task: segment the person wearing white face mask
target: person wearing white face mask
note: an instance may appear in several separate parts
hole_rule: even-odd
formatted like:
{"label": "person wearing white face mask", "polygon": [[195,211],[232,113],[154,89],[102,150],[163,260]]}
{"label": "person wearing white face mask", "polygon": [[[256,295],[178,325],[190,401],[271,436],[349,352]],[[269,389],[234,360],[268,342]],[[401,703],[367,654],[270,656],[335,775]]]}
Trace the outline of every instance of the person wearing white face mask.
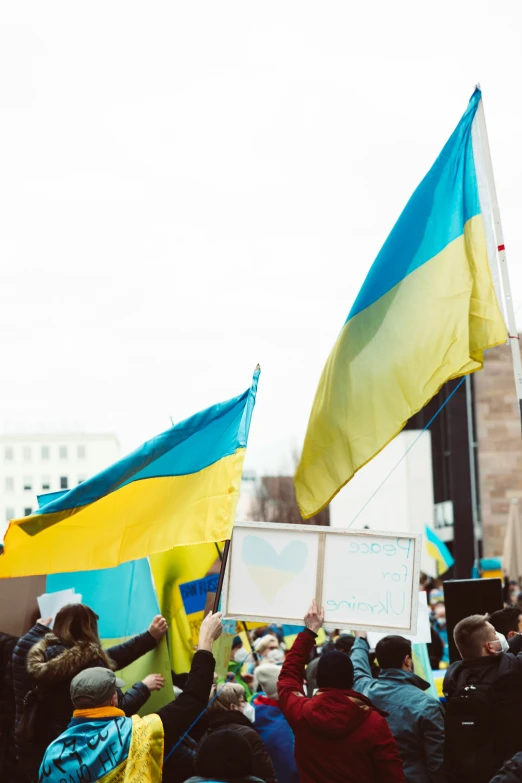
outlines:
{"label": "person wearing white face mask", "polygon": [[522,750],[522,734],[520,727],[522,720],[522,653],[514,654],[503,634],[498,632],[488,620],[487,616],[474,615],[461,620],[454,628],[454,639],[462,660],[452,664],[446,674],[443,687],[446,698],[445,726],[446,730],[445,757],[447,775],[450,783],[470,780],[474,783],[486,783],[496,774],[504,762]]}
{"label": "person wearing white face mask", "polygon": [[208,726],[207,734],[224,729],[228,729],[236,731],[248,741],[253,754],[253,776],[269,783],[277,783],[277,777],[271,760],[261,738],[256,730],[253,722],[255,718],[255,709],[245,698],[245,692],[242,686],[236,683],[228,683],[223,685],[214,685],[212,689],[206,715]]}

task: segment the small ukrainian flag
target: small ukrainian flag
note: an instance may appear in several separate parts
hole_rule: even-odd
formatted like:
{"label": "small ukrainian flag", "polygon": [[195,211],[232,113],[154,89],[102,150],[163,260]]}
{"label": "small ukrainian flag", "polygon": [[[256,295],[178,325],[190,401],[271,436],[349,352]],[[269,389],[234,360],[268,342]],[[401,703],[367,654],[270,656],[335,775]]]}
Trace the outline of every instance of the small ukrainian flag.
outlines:
{"label": "small ukrainian flag", "polygon": [[454,558],[446,545],[430,527],[426,526],[425,530],[426,534],[426,545],[428,554],[436,560],[438,576],[444,573],[454,564]]}

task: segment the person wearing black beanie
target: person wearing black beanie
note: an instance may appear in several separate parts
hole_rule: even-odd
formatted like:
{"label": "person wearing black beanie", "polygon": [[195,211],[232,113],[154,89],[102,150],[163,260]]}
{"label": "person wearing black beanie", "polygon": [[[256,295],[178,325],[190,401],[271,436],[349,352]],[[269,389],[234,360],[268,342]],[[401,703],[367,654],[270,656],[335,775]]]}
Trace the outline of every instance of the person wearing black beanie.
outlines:
{"label": "person wearing black beanie", "polygon": [[347,690],[352,690],[354,679],[354,668],[351,660],[345,653],[335,650],[323,654],[319,659],[317,670],[317,685],[319,689],[330,688],[335,688]]}
{"label": "person wearing black beanie", "polygon": [[228,729],[223,729],[206,735],[201,742],[196,754],[195,767],[197,775],[189,779],[186,783],[203,783],[203,781],[212,781],[216,783],[264,783],[260,779],[252,776],[253,764],[253,757],[251,749],[247,740],[235,731]]}
{"label": "person wearing black beanie", "polygon": [[317,693],[311,698],[305,696],[303,684],[306,665],[324,619],[324,610],[319,611],[315,599],[304,618],[306,629],[299,634],[287,654],[278,679],[278,692],[280,708],[294,734],[295,742],[294,753],[301,783],[402,783],[406,781],[395,741],[388,725],[385,715],[374,707],[369,699],[353,690],[354,670],[349,655],[338,650],[323,653],[317,665]]}

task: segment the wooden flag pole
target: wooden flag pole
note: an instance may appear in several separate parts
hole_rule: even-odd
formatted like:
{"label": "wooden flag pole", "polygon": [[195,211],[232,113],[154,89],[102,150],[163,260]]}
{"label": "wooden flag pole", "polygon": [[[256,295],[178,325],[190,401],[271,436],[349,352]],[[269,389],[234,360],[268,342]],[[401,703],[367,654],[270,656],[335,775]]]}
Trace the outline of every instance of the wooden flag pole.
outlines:
{"label": "wooden flag pole", "polygon": [[213,613],[216,613],[219,609],[219,605],[224,581],[225,573],[229,552],[231,542],[229,538],[227,541],[226,539],[222,555],[220,554],[221,562],[218,583],[215,596],[213,609]]}
{"label": "wooden flag pole", "polygon": [[483,102],[482,97],[478,105],[476,116],[479,130],[490,199],[499,264],[501,275],[508,329],[508,337],[511,348],[515,382],[517,396],[522,426],[522,361],[521,361],[519,340],[512,297],[503,232],[495,182],[486,124]]}

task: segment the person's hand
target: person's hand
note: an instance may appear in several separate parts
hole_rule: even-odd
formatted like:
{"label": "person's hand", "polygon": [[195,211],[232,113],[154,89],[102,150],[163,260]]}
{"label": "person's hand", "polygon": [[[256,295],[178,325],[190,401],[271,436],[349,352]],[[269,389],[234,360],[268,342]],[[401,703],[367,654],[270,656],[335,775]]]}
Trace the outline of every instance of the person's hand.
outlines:
{"label": "person's hand", "polygon": [[311,605],[308,610],[304,618],[305,626],[309,629],[315,633],[317,633],[322,626],[324,621],[324,607],[319,612],[317,605],[315,598],[314,598]]}
{"label": "person's hand", "polygon": [[49,617],[45,619],[41,618],[37,620],[37,624],[39,624],[43,626],[50,627],[53,619],[53,617]]}
{"label": "person's hand", "polygon": [[164,677],[160,674],[151,674],[146,677],[142,681],[147,687],[151,692],[160,690],[164,687],[165,683]]}
{"label": "person's hand", "polygon": [[202,622],[200,629],[199,637],[198,650],[203,650],[212,651],[212,646],[222,633],[223,629],[222,622],[222,613],[220,612],[215,613],[209,612]]}
{"label": "person's hand", "polygon": [[362,631],[355,631],[355,637],[364,638],[362,639],[367,639],[367,635],[366,632]]}
{"label": "person's hand", "polygon": [[155,640],[159,642],[167,632],[168,628],[168,625],[165,619],[160,615],[155,616],[148,629],[149,633],[152,635]]}

